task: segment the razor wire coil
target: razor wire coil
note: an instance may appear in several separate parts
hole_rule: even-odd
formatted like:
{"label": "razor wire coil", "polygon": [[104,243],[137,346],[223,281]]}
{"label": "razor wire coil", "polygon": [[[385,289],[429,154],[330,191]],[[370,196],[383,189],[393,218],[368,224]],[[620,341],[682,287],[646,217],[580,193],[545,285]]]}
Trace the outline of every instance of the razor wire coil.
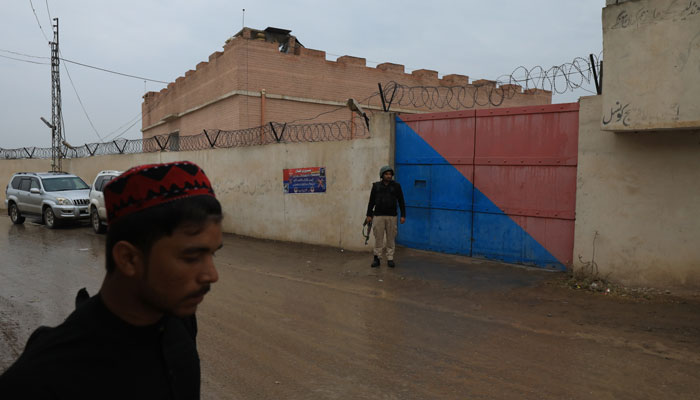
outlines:
{"label": "razor wire coil", "polygon": [[394,81],[383,84],[383,98],[379,92],[373,93],[373,98],[379,97],[385,103],[395,105],[402,108],[414,108],[420,110],[456,110],[469,109],[477,107],[501,106],[505,100],[510,99],[519,94],[524,95],[530,95],[545,92],[556,94],[562,94],[579,89],[586,90],[592,93],[587,87],[595,83],[595,75],[600,76],[601,63],[600,56],[593,55],[593,62],[583,57],[577,57],[571,62],[546,68],[540,66],[536,66],[529,69],[523,66],[517,67],[511,74],[499,76],[496,80],[455,86],[407,86]]}
{"label": "razor wire coil", "polygon": [[[136,154],[163,151],[193,151],[217,148],[221,149],[279,143],[318,142],[346,140],[369,137],[369,131],[363,120],[356,117],[351,120],[326,123],[294,124],[285,124],[273,122],[257,127],[235,130],[205,129],[200,134],[179,136],[165,134],[143,139],[118,139],[101,143],[91,143],[76,147],[61,146],[60,151],[64,158],[82,158],[99,155]],[[47,159],[52,157],[51,147],[22,147],[24,148],[8,149],[0,148],[0,159]]]}

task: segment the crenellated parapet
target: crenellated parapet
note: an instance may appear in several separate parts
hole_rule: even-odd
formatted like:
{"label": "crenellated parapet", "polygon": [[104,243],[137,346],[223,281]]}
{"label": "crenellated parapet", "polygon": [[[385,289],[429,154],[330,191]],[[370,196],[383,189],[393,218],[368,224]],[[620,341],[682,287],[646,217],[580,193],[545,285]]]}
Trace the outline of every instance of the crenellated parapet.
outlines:
{"label": "crenellated parapet", "polygon": [[[144,132],[165,116],[180,115],[184,112],[201,108],[223,98],[238,96],[269,97],[282,99],[303,99],[307,102],[330,105],[343,102],[349,98],[364,99],[378,91],[378,83],[395,82],[403,86],[458,87],[472,88],[483,85],[497,85],[495,81],[477,80],[470,82],[469,76],[457,74],[446,74],[441,77],[438,71],[427,69],[415,69],[407,72],[405,65],[388,62],[379,63],[375,66],[367,66],[366,58],[344,55],[328,61],[326,51],[307,48],[288,30],[273,28],[258,30],[246,27],[224,42],[223,51],[212,52],[207,61],[201,62],[158,92],[149,92],[144,96],[143,111],[143,123]],[[551,93],[543,91],[524,91],[518,85],[502,85],[513,95],[504,106],[530,105],[551,103]],[[271,115],[276,108],[259,111],[268,115],[262,117],[282,122],[294,113],[290,106],[280,107],[280,115]],[[309,106],[299,106],[299,113],[309,113]],[[250,101],[247,101],[245,113],[250,114]],[[216,128],[216,121],[207,126]],[[243,113],[240,107],[234,112]],[[424,111],[417,107],[414,112]],[[233,128],[230,122],[226,128]],[[173,125],[172,129],[181,129]]]}

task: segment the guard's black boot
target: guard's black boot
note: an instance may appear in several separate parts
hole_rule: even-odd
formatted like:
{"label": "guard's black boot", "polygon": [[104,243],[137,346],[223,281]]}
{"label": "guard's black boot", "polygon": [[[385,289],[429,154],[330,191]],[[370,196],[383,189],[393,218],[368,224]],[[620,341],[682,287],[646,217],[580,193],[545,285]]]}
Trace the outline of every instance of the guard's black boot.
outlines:
{"label": "guard's black boot", "polygon": [[378,268],[380,265],[380,260],[378,256],[374,256],[373,263],[372,261],[371,267],[374,268]]}
{"label": "guard's black boot", "polygon": [[393,260],[388,260],[387,264],[389,268],[394,268],[395,266],[395,264]]}

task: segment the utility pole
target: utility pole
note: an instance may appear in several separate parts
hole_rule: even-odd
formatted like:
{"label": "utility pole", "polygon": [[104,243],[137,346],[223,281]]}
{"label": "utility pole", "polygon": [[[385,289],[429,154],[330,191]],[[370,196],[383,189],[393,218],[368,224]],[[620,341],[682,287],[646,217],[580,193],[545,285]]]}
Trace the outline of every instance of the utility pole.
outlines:
{"label": "utility pole", "polygon": [[60,76],[59,69],[60,62],[59,53],[59,23],[58,18],[54,18],[55,24],[53,25],[54,39],[50,44],[51,48],[51,68],[52,90],[52,121],[51,125],[52,133],[52,172],[58,172],[62,171],[62,161],[63,155],[61,147],[63,142],[61,102]]}

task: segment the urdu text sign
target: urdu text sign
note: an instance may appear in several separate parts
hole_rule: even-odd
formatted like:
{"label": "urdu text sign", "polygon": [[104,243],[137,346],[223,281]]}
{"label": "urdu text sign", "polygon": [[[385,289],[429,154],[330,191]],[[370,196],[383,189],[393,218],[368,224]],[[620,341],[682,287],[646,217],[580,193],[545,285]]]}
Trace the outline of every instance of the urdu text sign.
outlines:
{"label": "urdu text sign", "polygon": [[322,193],[326,192],[326,174],[325,167],[308,167],[306,168],[284,169],[283,172],[283,177],[284,193]]}

